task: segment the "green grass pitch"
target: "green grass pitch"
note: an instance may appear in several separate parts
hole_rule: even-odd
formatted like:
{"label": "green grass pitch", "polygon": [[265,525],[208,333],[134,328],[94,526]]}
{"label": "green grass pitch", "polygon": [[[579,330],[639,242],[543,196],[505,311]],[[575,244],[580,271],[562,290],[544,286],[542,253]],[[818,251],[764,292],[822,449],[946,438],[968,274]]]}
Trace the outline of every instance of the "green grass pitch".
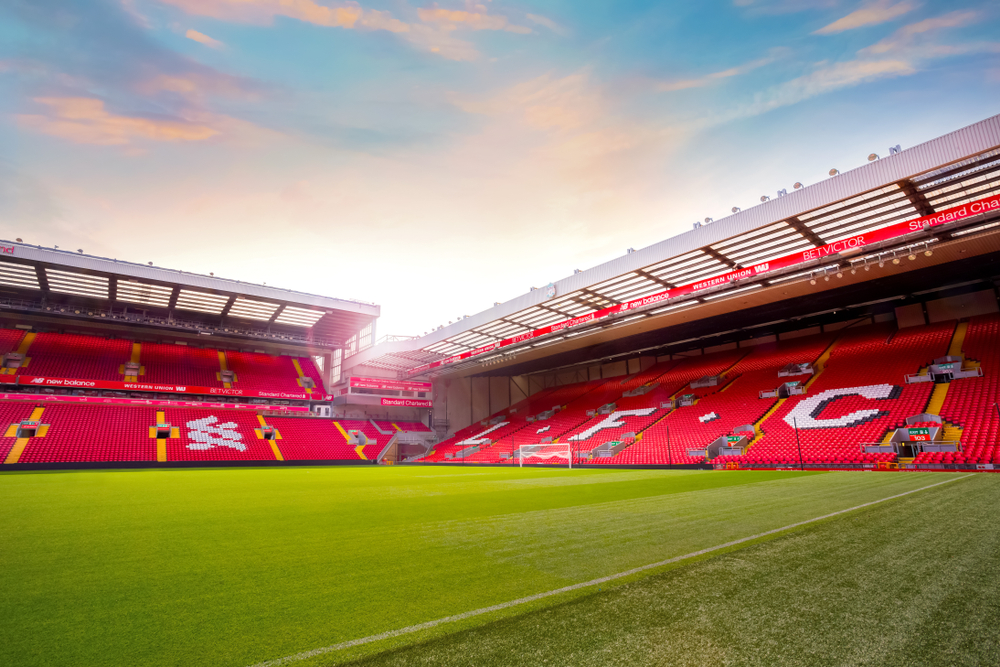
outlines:
{"label": "green grass pitch", "polygon": [[396,467],[241,469],[0,474],[0,665],[203,665],[245,667],[482,608],[644,566],[951,479],[949,483],[623,579],[292,662],[307,667],[352,663],[374,665],[1000,665],[1000,530],[1000,476],[921,473],[816,473]]}

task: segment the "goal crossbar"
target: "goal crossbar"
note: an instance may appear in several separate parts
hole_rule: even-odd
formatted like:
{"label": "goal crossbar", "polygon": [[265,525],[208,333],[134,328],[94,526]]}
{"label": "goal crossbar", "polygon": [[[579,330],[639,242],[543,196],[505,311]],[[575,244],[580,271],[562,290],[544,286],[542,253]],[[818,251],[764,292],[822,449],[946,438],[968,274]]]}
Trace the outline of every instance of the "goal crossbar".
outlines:
{"label": "goal crossbar", "polygon": [[559,459],[560,464],[563,459],[568,463],[568,467],[572,468],[572,445],[569,443],[547,443],[541,444],[520,445],[517,449],[517,456],[520,468],[523,466],[526,459],[540,459],[540,462],[552,462],[552,459]]}

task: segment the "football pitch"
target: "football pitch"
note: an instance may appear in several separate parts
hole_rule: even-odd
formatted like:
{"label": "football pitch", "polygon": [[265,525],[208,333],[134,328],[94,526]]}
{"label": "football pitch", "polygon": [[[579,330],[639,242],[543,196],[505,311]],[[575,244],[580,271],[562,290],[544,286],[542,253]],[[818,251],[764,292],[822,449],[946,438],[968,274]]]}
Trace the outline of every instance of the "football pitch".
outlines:
{"label": "football pitch", "polygon": [[1000,665],[1000,530],[1000,475],[928,473],[593,470],[373,466],[369,467],[0,473],[0,665],[169,665],[174,666],[329,665]]}

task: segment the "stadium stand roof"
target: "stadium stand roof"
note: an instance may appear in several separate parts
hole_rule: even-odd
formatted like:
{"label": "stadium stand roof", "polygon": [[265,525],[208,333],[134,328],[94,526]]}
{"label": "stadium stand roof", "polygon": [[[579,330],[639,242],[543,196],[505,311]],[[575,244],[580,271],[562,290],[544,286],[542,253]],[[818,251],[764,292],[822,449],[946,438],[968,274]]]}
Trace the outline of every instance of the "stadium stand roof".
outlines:
{"label": "stadium stand roof", "polygon": [[373,325],[381,310],[377,304],[327,297],[210,276],[9,241],[0,241],[0,309],[26,314],[57,316],[85,321],[113,322],[193,334],[223,334],[228,337],[341,349],[357,338],[359,331]]}
{"label": "stadium stand roof", "polygon": [[[348,364],[394,371],[404,377],[433,376],[484,363],[503,363],[521,350],[567,340],[598,327],[604,328],[691,305],[708,306],[712,301],[784,281],[807,281],[813,273],[838,266],[860,249],[827,254],[828,245],[867,234],[876,239],[881,231],[1000,193],[1000,114],[907,150],[891,150],[890,155],[810,186],[788,192],[756,206],[579,273],[412,340],[387,341],[361,353]],[[867,254],[909,243],[936,243],[942,241],[925,232],[865,243],[863,250]],[[947,225],[948,238],[957,238],[981,224],[984,216],[977,214]],[[811,249],[818,249],[814,260],[767,271],[766,265],[796,253],[809,257]],[[754,280],[750,267],[765,267],[767,278]],[[627,304],[627,313],[617,317],[610,311]],[[551,331],[547,327],[573,326],[573,332]],[[705,289],[694,294],[679,288],[694,286]],[[648,307],[634,301],[653,296]]]}

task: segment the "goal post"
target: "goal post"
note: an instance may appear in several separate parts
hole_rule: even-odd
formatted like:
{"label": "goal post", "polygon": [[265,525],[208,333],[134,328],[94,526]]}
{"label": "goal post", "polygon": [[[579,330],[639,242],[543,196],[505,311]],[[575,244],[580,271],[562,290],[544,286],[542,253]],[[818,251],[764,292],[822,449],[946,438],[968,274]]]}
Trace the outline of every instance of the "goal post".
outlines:
{"label": "goal post", "polygon": [[565,464],[572,469],[572,443],[546,443],[539,444],[522,445],[518,447],[517,452],[518,463],[521,468],[526,463],[541,463],[558,465]]}

